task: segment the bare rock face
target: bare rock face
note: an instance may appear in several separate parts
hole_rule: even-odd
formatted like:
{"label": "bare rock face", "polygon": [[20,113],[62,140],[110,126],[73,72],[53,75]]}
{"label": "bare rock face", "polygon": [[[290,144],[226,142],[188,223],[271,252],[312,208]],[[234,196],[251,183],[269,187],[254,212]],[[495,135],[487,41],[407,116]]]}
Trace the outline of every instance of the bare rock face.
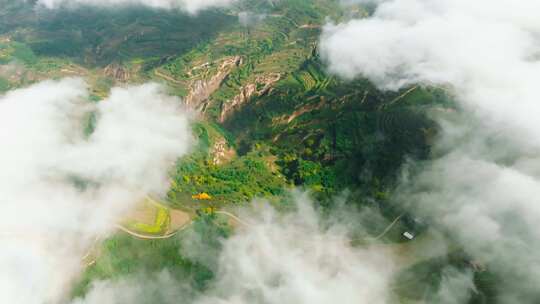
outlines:
{"label": "bare rock face", "polygon": [[105,67],[104,72],[105,75],[114,79],[121,82],[127,82],[130,78],[130,73],[128,69],[117,63],[112,63]]}
{"label": "bare rock face", "polygon": [[253,97],[256,96],[261,96],[268,93],[274,83],[280,80],[281,74],[277,73],[269,74],[257,77],[254,83],[248,84],[241,88],[239,94],[234,97],[233,99],[228,102],[223,104],[220,115],[219,120],[220,122],[224,122],[230,115]]}
{"label": "bare rock face", "polygon": [[221,63],[217,73],[213,75],[210,79],[204,80],[196,80],[191,83],[188,95],[185,98],[185,103],[189,106],[194,109],[200,109],[204,102],[209,98],[212,93],[218,89],[226,77],[230,74],[234,67],[241,65],[242,61],[240,56],[233,57],[227,58]]}
{"label": "bare rock face", "polygon": [[229,145],[226,140],[222,138],[222,139],[217,140],[213,147],[211,148],[212,162],[215,165],[219,165],[227,162],[234,158],[236,154],[235,150],[231,147]]}

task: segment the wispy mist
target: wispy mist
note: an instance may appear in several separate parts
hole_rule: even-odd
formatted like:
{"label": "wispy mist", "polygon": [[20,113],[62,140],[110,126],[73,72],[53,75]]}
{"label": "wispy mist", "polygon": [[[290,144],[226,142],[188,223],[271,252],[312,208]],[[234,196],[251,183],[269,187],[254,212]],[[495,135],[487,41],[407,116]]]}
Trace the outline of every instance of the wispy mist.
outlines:
{"label": "wispy mist", "polygon": [[247,11],[243,11],[239,13],[238,14],[238,19],[240,24],[245,27],[251,27],[256,25],[261,22],[266,18],[266,14],[258,14],[251,12]]}
{"label": "wispy mist", "polygon": [[[155,293],[164,298],[163,303],[194,303],[198,304],[225,303],[245,304],[252,303],[283,304],[310,303],[369,303],[378,304],[389,303],[392,298],[390,287],[391,280],[397,269],[394,253],[383,246],[363,246],[355,247],[351,245],[352,227],[360,228],[358,223],[351,220],[362,216],[352,211],[346,216],[333,215],[324,217],[313,208],[313,202],[304,194],[297,194],[295,200],[296,211],[281,213],[264,203],[254,202],[252,208],[244,208],[238,211],[239,215],[247,224],[238,227],[232,236],[223,240],[222,248],[217,257],[216,275],[203,293],[193,293],[183,282],[165,283],[166,287]],[[147,288],[148,279],[134,277],[127,280],[116,280],[97,282],[84,299],[75,300],[77,304],[122,303],[123,299],[136,299],[132,294],[139,294],[141,289]],[[189,241],[183,251],[194,250],[192,256],[197,254],[206,255],[200,247]],[[146,303],[143,296],[129,303]],[[182,290],[181,294],[173,291]]]}

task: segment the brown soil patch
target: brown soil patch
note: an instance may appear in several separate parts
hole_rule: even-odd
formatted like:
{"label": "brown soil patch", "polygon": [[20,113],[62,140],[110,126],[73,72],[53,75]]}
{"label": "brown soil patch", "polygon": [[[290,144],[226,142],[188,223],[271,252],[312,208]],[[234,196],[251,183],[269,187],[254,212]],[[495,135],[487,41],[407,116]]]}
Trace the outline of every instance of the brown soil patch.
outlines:
{"label": "brown soil patch", "polygon": [[169,232],[175,231],[180,229],[191,222],[191,217],[189,213],[181,210],[174,209],[170,209],[170,219]]}

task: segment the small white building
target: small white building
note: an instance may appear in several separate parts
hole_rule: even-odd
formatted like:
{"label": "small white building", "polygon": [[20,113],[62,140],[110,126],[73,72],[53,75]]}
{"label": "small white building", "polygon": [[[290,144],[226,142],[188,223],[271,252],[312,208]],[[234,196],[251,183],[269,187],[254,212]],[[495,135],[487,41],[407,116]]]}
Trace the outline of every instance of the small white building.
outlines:
{"label": "small white building", "polygon": [[415,236],[411,233],[407,231],[406,230],[403,234],[404,237],[410,240],[414,239]]}

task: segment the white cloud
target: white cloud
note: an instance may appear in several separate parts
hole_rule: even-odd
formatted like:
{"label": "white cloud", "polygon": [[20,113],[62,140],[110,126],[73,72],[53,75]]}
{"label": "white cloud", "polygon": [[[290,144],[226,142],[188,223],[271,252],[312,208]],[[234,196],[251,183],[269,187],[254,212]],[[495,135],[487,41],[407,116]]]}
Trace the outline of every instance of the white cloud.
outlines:
{"label": "white cloud", "polygon": [[540,264],[535,257],[540,253],[540,235],[536,226],[540,221],[540,209],[535,201],[540,195],[540,121],[537,117],[540,107],[537,83],[540,78],[540,21],[535,14],[540,8],[540,2],[533,0],[520,1],[412,0],[389,0],[381,2],[372,17],[342,24],[326,26],[321,41],[320,50],[332,71],[346,78],[367,77],[377,84],[380,88],[394,90],[417,83],[441,85],[451,88],[462,108],[471,114],[458,118],[436,116],[444,129],[434,155],[443,155],[428,165],[424,164],[424,170],[404,183],[397,195],[398,200],[407,201],[440,224],[446,226],[475,258],[487,264],[503,278],[499,283],[499,303],[535,303],[539,294],[532,288],[540,283]]}
{"label": "white cloud", "polygon": [[[152,84],[135,87],[113,89],[109,98],[95,105],[86,101],[88,95],[85,83],[78,79],[66,79],[59,81],[47,81],[25,88],[12,91],[0,97],[0,139],[2,146],[0,153],[0,245],[0,303],[53,303],[64,297],[74,276],[82,269],[82,258],[95,238],[110,232],[119,217],[130,205],[142,199],[146,193],[162,194],[167,188],[167,172],[176,158],[186,153],[191,145],[188,116],[179,109],[179,101],[162,93],[160,87]],[[83,134],[83,123],[89,112],[94,110],[98,118],[95,130],[87,139]]]}
{"label": "white cloud", "polygon": [[38,0],[38,2],[48,8],[55,8],[63,6],[86,5],[99,6],[103,7],[118,6],[140,5],[152,8],[167,9],[181,9],[193,14],[208,8],[223,7],[229,6],[237,0]]}

